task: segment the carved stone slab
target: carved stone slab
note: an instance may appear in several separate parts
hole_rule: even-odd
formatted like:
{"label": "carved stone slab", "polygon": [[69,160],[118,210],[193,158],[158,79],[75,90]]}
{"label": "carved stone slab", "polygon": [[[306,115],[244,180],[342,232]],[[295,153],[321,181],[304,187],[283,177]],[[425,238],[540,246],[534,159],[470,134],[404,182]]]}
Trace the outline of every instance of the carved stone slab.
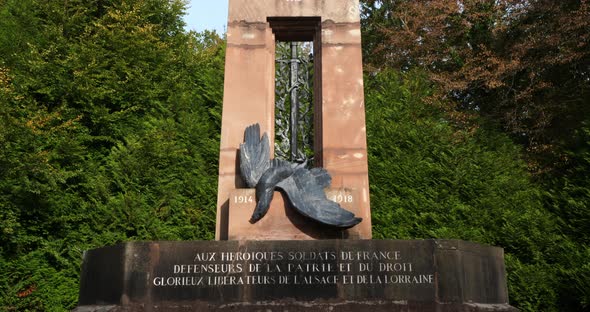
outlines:
{"label": "carved stone slab", "polygon": [[[330,229],[317,224],[312,220],[304,217],[289,206],[288,202],[282,193],[276,191],[267,216],[255,223],[248,222],[256,205],[255,189],[237,189],[230,193],[228,239],[233,240],[307,240],[320,238],[325,239],[341,239],[348,238],[359,239],[354,232],[344,231],[336,229]],[[345,209],[351,209],[355,207],[358,196],[358,192],[348,189],[327,188],[325,193],[329,199],[338,203]]]}
{"label": "carved stone slab", "polygon": [[517,311],[508,305],[503,249],[454,240],[425,240],[401,241],[363,240],[318,240],[314,241],[234,241],[212,242],[133,242],[88,251],[84,257],[79,305],[76,311],[256,311],[262,308],[266,311],[356,311],[362,310],[383,311]]}

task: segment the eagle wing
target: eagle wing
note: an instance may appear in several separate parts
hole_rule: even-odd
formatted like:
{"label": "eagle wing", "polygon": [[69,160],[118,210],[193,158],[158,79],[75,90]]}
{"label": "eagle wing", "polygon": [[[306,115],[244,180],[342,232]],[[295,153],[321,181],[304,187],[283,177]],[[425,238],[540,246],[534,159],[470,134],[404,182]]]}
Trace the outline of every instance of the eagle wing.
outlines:
{"label": "eagle wing", "polygon": [[262,175],[270,166],[270,149],[268,136],[265,132],[261,139],[260,134],[260,127],[258,123],[247,127],[244,133],[244,143],[240,144],[240,167],[241,175],[249,188],[254,188]]}
{"label": "eagle wing", "polygon": [[301,214],[326,225],[341,228],[349,228],[354,226],[361,222],[363,218],[358,218],[351,212],[342,208],[339,204],[328,199],[325,194],[324,189],[330,185],[331,179],[326,170],[321,168],[315,168],[311,170],[301,168],[296,170],[293,174],[276,185],[276,186],[284,191],[293,207]]}

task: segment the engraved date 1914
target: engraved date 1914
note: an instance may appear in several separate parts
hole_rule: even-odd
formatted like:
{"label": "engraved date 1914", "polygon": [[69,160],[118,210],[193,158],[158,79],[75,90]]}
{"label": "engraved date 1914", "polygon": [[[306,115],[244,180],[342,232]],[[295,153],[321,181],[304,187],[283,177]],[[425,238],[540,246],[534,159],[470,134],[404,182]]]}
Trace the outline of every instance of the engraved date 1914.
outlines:
{"label": "engraved date 1914", "polygon": [[244,204],[255,203],[254,196],[252,195],[237,195],[233,196],[233,203],[238,204]]}

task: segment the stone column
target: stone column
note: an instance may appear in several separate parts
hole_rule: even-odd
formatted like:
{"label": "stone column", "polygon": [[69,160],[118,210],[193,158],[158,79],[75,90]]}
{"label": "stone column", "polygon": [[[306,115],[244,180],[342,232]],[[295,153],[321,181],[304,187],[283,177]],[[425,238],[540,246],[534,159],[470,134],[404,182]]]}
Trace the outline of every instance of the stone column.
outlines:
{"label": "stone column", "polygon": [[[320,70],[321,87],[317,85],[314,95],[316,99],[316,152],[319,165],[327,169],[333,179],[331,191],[353,195],[353,202],[343,206],[364,219],[362,223],[344,232],[342,237],[371,239],[371,230],[362,65],[359,6],[358,0],[229,0],[229,9],[222,128],[220,155],[216,239],[272,239],[264,234],[273,224],[284,229],[284,235],[274,235],[275,239],[333,238],[332,233],[323,237],[321,227],[311,233],[297,225],[288,228],[285,224],[293,223],[285,213],[273,212],[274,205],[284,206],[280,196],[276,196],[268,216],[256,224],[248,224],[248,218],[254,208],[241,205],[230,211],[231,193],[244,186],[239,174],[237,158],[239,145],[243,139],[243,131],[249,124],[260,123],[262,132],[268,132],[270,139],[274,138],[274,79],[275,35],[268,20],[274,18],[301,18],[320,17],[321,34],[315,34],[316,56],[320,56],[321,66],[316,66],[316,76]],[[240,195],[251,194],[240,190]]]}

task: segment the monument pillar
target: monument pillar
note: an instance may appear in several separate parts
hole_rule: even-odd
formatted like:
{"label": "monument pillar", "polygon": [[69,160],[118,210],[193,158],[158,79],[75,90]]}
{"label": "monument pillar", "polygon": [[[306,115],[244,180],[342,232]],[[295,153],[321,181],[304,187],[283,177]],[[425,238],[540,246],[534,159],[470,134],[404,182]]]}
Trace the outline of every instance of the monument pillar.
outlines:
{"label": "monument pillar", "polygon": [[[341,233],[341,238],[371,239],[371,228],[362,65],[359,0],[258,0],[229,0],[229,9],[222,124],[219,169],[216,239],[306,239],[339,237],[333,232],[318,232],[293,219],[279,195],[275,196],[266,221],[251,225],[248,220],[255,204],[246,205],[233,199],[245,198],[248,202],[253,194],[240,189],[244,187],[237,165],[239,144],[243,141],[244,128],[258,122],[262,132],[268,133],[271,140],[271,156],[274,136],[275,86],[275,40],[300,41],[312,41],[314,45],[314,90],[315,166],[326,168],[332,177],[332,188],[328,191],[353,200],[340,204],[363,219],[360,224]],[[270,223],[274,226],[273,235],[267,235]]]}
{"label": "monument pillar", "polygon": [[[216,241],[179,241],[127,242],[85,252],[81,275],[79,304],[74,312],[187,311],[303,311],[474,312],[518,312],[508,302],[503,249],[457,240],[372,240],[369,195],[359,12],[359,0],[229,0],[229,16],[219,173]],[[265,132],[275,139],[275,40],[313,42],[314,69],[314,166],[325,168],[332,178],[330,187],[326,189],[328,176],[323,169],[312,169],[284,161],[269,165],[269,149],[255,136]],[[250,187],[261,185],[260,199],[256,197],[254,188],[247,188],[240,171],[244,174]],[[281,188],[286,194],[275,192],[273,201],[268,202],[274,188]],[[255,209],[264,218],[249,219]]]}

